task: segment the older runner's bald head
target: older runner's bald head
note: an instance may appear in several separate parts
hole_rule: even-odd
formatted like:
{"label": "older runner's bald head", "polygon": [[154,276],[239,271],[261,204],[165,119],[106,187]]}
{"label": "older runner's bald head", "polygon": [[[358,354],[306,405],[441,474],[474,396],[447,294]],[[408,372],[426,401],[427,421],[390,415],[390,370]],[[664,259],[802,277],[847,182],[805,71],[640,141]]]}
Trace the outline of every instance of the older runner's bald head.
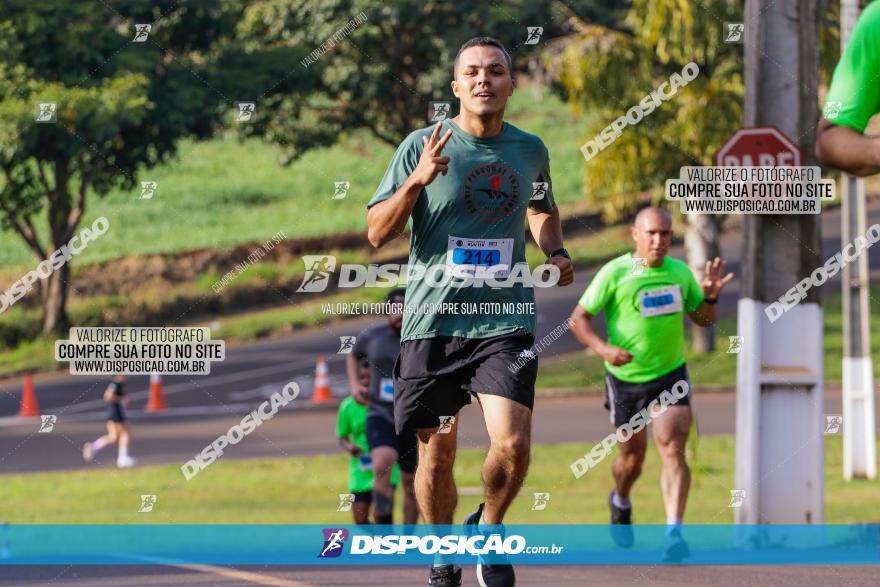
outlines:
{"label": "older runner's bald head", "polygon": [[672,241],[672,218],[668,211],[662,208],[651,206],[642,209],[636,216],[631,231],[631,235],[636,245],[634,256],[647,259],[647,265],[651,267],[658,267],[662,265]]}

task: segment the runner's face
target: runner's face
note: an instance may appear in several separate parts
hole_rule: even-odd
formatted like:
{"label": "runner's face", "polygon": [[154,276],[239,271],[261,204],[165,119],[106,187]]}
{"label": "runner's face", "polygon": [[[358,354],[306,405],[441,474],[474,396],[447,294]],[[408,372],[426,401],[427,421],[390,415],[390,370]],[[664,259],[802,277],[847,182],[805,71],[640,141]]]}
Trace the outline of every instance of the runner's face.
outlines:
{"label": "runner's face", "polygon": [[512,94],[515,84],[503,53],[499,48],[492,46],[476,46],[466,49],[459,57],[456,79],[452,83],[453,94],[460,99],[460,110],[479,116],[485,116],[504,111],[508,97]]}
{"label": "runner's face", "polygon": [[647,258],[649,266],[655,267],[661,265],[667,253],[671,243],[672,237],[671,223],[663,214],[645,214],[631,230],[632,237],[636,244],[636,257]]}

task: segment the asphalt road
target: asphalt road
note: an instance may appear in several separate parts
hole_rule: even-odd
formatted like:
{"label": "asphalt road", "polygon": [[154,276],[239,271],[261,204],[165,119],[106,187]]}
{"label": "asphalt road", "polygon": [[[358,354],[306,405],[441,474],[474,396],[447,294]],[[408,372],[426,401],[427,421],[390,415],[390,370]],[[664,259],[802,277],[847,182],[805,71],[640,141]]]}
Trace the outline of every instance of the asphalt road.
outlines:
{"label": "asphalt road", "polygon": [[[116,450],[107,448],[94,463],[84,464],[81,458],[81,445],[103,433],[103,423],[95,421],[68,421],[60,417],[51,433],[38,433],[39,420],[31,420],[20,425],[0,427],[0,446],[11,447],[0,454],[0,468],[4,473],[106,467],[114,467]],[[334,433],[336,414],[334,408],[287,408],[265,423],[239,444],[225,449],[224,459],[232,460],[265,457],[283,458],[306,455],[338,453],[339,449]],[[143,416],[132,423],[133,436],[132,453],[143,464],[183,463],[240,420],[247,410],[210,418],[193,418],[178,416]],[[597,442],[612,431],[607,412],[603,409],[601,395],[539,399],[534,414],[533,435],[534,443]],[[693,403],[701,435],[734,434],[735,394],[697,391]],[[459,417],[459,446],[466,448],[483,448],[489,443],[479,406],[473,404],[463,409]],[[839,387],[826,390],[826,414],[841,414],[841,404]],[[880,396],[875,399],[876,421],[880,433]]]}
{"label": "asphalt road", "polygon": [[[184,461],[254,408],[259,402],[291,380],[299,382],[306,397],[311,388],[315,357],[321,353],[329,358],[334,392],[344,395],[343,357],[336,354],[339,336],[355,334],[373,320],[364,318],[280,339],[229,349],[225,363],[215,364],[211,375],[203,378],[167,377],[165,393],[172,410],[168,414],[148,415],[140,412],[147,398],[147,378],[130,378],[134,440],[133,453],[145,464]],[[63,583],[69,585],[273,585],[297,587],[360,585],[420,585],[425,583],[426,569],[406,567],[300,567],[130,566],[62,566],[2,567],[0,585],[29,585]],[[79,455],[81,443],[98,435],[103,427],[103,403],[100,398],[107,379],[50,375],[37,378],[37,390],[43,413],[59,415],[55,429],[46,435],[37,432],[38,422],[15,419],[21,388],[20,379],[0,383],[0,473],[83,467]],[[847,566],[675,567],[639,566],[519,567],[519,585],[655,585],[736,586],[773,584],[777,587],[815,585],[856,586],[877,585],[876,567]],[[286,457],[336,451],[332,434],[333,410],[308,408],[305,400],[284,411],[226,454],[225,458],[236,459],[270,456]],[[610,427],[598,396],[541,400],[535,412],[535,442],[592,441],[603,437]],[[593,274],[582,270],[574,287],[538,291],[539,338],[563,321]],[[733,432],[733,394],[698,392],[695,402],[702,434],[728,434]],[[461,446],[485,446],[486,438],[478,409],[472,405],[461,413]],[[823,215],[823,258],[840,251],[839,214],[834,210]],[[739,234],[727,233],[722,248],[732,270],[738,274]],[[549,356],[579,348],[575,340],[566,335],[544,352]],[[735,280],[720,303],[721,314],[728,313],[736,303],[738,288]],[[826,391],[826,413],[839,412],[839,390]],[[880,222],[880,205],[870,208],[870,222]],[[472,569],[466,569],[464,585],[476,585]],[[880,255],[873,254],[871,268],[880,269]],[[825,285],[826,290],[835,290],[839,281]],[[682,257],[680,247],[672,255]]]}
{"label": "asphalt road", "polygon": [[[302,388],[301,398],[259,429],[259,434],[229,451],[229,459],[310,454],[335,451],[335,441],[329,433],[333,413],[306,410],[313,383],[316,356],[327,356],[334,395],[345,396],[344,355],[337,354],[340,336],[356,334],[376,319],[363,317],[273,340],[228,348],[226,361],[214,364],[210,375],[202,377],[167,376],[164,380],[166,397],[171,410],[164,414],[147,414],[142,411],[148,396],[148,377],[130,377],[128,385],[134,436],[133,452],[144,464],[185,461],[291,380]],[[82,443],[102,433],[105,406],[101,396],[108,379],[54,374],[35,378],[41,412],[59,417],[52,433],[38,434],[39,421],[16,418],[21,391],[21,379],[0,381],[0,473],[82,467],[79,454]],[[598,399],[543,401],[536,413],[535,440],[542,443],[589,439],[605,433],[607,420]],[[571,287],[537,289],[538,340],[565,320],[595,271],[581,270]],[[698,409],[705,434],[733,433],[732,397],[708,401]],[[823,213],[823,259],[841,250],[839,209]],[[462,440],[486,441],[479,415],[473,406],[462,413]],[[723,237],[722,249],[732,271],[739,274],[740,231],[730,230]],[[542,352],[542,359],[581,348],[568,332]],[[733,312],[738,295],[738,279],[727,287],[719,305],[721,315]],[[874,200],[869,208],[869,223],[880,222],[880,202]],[[872,271],[880,275],[880,253],[870,256]],[[826,283],[825,290],[836,291],[840,280]],[[827,413],[840,400],[831,393]],[[677,246],[671,254],[680,258],[684,252]],[[544,417],[550,423],[545,434],[542,430]],[[588,387],[598,392],[598,381]]]}
{"label": "asphalt road", "polygon": [[[33,586],[60,583],[73,587],[115,587],[119,585],[149,585],[154,587],[183,585],[227,587],[247,585],[268,585],[280,587],[359,587],[380,585],[384,587],[409,587],[426,584],[427,569],[420,567],[254,567],[223,567],[207,565],[163,566],[59,566],[0,568],[0,585]],[[877,568],[873,566],[645,566],[517,566],[517,587],[539,587],[577,585],[601,587],[649,585],[653,587],[748,587],[772,585],[776,587],[872,587],[877,585]],[[474,569],[464,568],[462,586],[472,587],[477,585]]]}

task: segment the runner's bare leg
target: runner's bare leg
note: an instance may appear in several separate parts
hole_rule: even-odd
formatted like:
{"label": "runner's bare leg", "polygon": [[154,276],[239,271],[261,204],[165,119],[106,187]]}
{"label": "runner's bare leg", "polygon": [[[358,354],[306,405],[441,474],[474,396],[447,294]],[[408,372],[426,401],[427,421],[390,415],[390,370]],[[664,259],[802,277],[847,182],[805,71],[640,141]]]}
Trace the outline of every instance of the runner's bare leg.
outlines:
{"label": "runner's bare leg", "polygon": [[690,406],[670,406],[665,413],[652,422],[654,440],[661,458],[661,486],[668,521],[673,518],[682,519],[685,510],[691,479],[690,471],[685,459],[685,447],[691,425],[692,415]]}
{"label": "runner's bare leg", "polygon": [[483,520],[488,524],[501,524],[507,510],[523,484],[528,468],[530,457],[531,410],[508,398],[487,394],[478,394],[490,440],[490,447],[482,469],[482,475],[485,492],[485,506],[483,512]]}
{"label": "runner's bare leg", "polygon": [[419,508],[415,493],[415,487],[414,482],[415,474],[401,471],[400,475],[403,492],[403,516],[404,524],[417,524],[419,516]]}
{"label": "runner's bare leg", "polygon": [[426,524],[451,524],[457,501],[457,491],[453,476],[453,468],[457,447],[457,421],[453,421],[450,432],[438,435],[436,428],[418,430],[419,459],[415,475],[415,491],[420,510]]}
{"label": "runner's bare leg", "polygon": [[645,458],[648,438],[647,429],[642,429],[625,443],[617,444],[620,450],[612,465],[612,472],[615,482],[615,490],[620,499],[628,499],[632,487],[640,475]]}

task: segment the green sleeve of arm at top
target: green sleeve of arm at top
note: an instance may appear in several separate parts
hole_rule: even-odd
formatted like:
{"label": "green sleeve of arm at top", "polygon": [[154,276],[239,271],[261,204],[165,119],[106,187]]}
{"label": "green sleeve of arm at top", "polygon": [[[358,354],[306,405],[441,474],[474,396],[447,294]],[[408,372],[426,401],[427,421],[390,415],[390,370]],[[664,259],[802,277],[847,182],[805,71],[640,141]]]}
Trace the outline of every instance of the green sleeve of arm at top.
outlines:
{"label": "green sleeve of arm at top", "polygon": [[835,69],[823,109],[823,117],[833,124],[852,128],[861,133],[865,130],[871,117],[880,110],[880,2],[875,1],[868,5],[862,12]]}

